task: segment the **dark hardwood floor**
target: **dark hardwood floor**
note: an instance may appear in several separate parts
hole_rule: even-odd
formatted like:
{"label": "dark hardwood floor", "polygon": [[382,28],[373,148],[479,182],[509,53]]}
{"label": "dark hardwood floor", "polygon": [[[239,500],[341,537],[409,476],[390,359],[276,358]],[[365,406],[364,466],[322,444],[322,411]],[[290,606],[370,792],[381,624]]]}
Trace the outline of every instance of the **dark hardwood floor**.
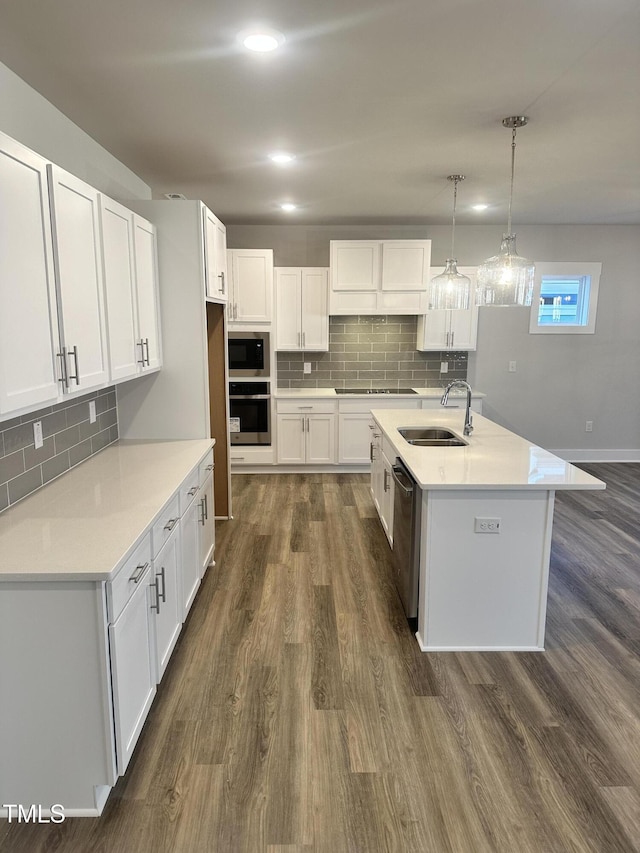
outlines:
{"label": "dark hardwood floor", "polygon": [[217,565],[208,572],[166,674],[126,776],[118,782],[100,819],[70,819],[56,827],[0,823],[0,850],[13,852],[110,853],[236,853],[370,853],[387,850],[402,853],[623,853],[640,850],[640,464],[598,464],[584,467],[607,482],[607,491],[559,493],[557,497],[545,653],[421,654],[389,580],[389,547],[378,523],[364,475],[237,475],[233,477],[234,520],[217,525]]}

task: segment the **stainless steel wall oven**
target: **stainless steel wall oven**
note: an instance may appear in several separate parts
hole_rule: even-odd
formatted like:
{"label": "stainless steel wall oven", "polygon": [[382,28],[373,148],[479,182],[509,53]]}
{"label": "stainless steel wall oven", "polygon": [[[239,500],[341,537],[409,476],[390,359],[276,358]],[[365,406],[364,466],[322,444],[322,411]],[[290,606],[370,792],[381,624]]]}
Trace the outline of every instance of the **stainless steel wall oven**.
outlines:
{"label": "stainless steel wall oven", "polygon": [[239,382],[229,382],[230,440],[232,445],[245,445],[266,446],[271,445],[271,406],[270,383],[249,381]]}

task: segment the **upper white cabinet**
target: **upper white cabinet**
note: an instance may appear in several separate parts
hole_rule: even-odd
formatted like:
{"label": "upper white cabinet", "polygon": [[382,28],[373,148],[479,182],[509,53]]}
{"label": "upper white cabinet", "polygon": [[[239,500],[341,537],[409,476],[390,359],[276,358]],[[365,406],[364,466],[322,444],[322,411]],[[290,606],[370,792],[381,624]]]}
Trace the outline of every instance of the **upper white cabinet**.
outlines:
{"label": "upper white cabinet", "polygon": [[329,344],[328,323],[328,270],[324,268],[283,268],[275,268],[275,308],[276,340],[275,349],[281,351],[328,351]]}
{"label": "upper white cabinet", "polygon": [[99,195],[98,191],[56,166],[49,164],[49,169],[54,250],[58,295],[58,314],[62,347],[61,364],[63,390],[68,394],[82,393],[97,387],[102,387],[109,381],[109,372],[99,215]]}
{"label": "upper white cabinet", "polygon": [[125,380],[161,366],[157,268],[155,230],[151,224],[123,206],[104,196],[100,196],[100,211],[103,263],[108,332],[110,376],[112,381]]}
{"label": "upper white cabinet", "polygon": [[273,263],[273,249],[232,249],[227,251],[227,266],[229,273],[229,321],[241,323],[270,323],[272,319]]}
{"label": "upper white cabinet", "polygon": [[204,249],[205,253],[205,273],[206,297],[219,302],[226,302],[228,298],[228,288],[226,234],[226,227],[209,209],[203,206]]}
{"label": "upper white cabinet", "polygon": [[143,357],[140,367],[142,372],[158,369],[162,366],[159,297],[157,246],[156,229],[152,224],[134,213],[133,217],[134,237],[135,284],[137,308],[139,342]]}
{"label": "upper white cabinet", "polygon": [[56,354],[59,348],[46,161],[4,135],[0,133],[0,208],[3,212],[0,233],[0,391],[0,416],[29,407],[36,407],[56,400],[59,392],[56,364]]}
{"label": "upper white cabinet", "polygon": [[429,278],[431,246],[431,240],[391,240],[387,241],[330,241],[330,272],[331,286],[329,314],[418,314],[426,310],[426,289]]}
{"label": "upper white cabinet", "polygon": [[[438,350],[475,350],[477,342],[477,328],[478,322],[477,307],[475,303],[475,294],[477,271],[477,267],[458,267],[459,271],[471,279],[471,303],[469,309],[429,309],[418,318],[416,348],[421,351]],[[431,268],[431,277],[440,274],[445,268]]]}

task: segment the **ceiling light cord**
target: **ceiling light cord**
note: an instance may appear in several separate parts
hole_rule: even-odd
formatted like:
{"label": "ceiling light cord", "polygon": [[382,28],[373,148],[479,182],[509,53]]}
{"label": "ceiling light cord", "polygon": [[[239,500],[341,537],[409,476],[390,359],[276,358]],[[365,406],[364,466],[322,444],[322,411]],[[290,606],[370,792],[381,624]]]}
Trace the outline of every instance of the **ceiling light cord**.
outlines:
{"label": "ceiling light cord", "polygon": [[508,212],[507,234],[512,234],[512,205],[514,185],[515,163],[516,139],[516,127],[514,126],[512,130],[511,171],[510,192]]}
{"label": "ceiling light cord", "polygon": [[457,186],[460,179],[460,176],[455,176],[453,180],[454,180],[453,209],[452,222],[452,228],[451,251],[450,258],[455,258],[454,249],[455,251],[455,235],[456,215],[457,193]]}

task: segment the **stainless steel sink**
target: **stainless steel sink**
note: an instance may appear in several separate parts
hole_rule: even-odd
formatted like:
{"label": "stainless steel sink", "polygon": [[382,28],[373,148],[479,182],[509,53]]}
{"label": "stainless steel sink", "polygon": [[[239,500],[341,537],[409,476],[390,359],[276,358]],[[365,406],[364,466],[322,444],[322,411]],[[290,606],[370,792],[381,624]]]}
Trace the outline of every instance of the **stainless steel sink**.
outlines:
{"label": "stainless steel sink", "polygon": [[451,447],[468,445],[468,443],[448,429],[436,427],[407,427],[398,429],[401,436],[409,443],[416,446]]}

